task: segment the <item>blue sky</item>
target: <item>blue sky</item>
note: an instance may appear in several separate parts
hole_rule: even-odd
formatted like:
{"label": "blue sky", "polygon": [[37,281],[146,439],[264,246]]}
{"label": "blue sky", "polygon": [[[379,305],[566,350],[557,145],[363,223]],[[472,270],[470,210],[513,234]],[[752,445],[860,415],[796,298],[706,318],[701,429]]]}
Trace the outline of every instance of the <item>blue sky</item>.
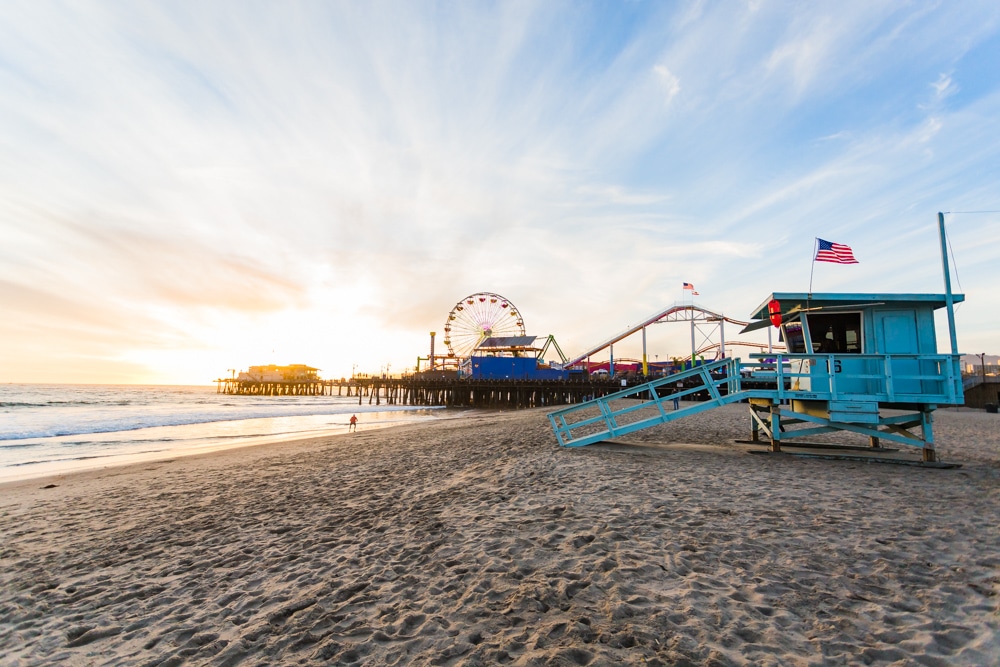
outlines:
{"label": "blue sky", "polygon": [[[852,246],[860,265],[816,264],[813,284],[816,292],[943,292],[937,211],[1000,211],[1000,6],[995,3],[758,2],[169,2],[2,2],[0,47],[0,381],[201,383],[257,363],[309,363],[330,376],[412,367],[457,300],[477,292],[497,292],[517,304],[529,335],[553,335],[570,355],[687,296],[681,282],[696,284],[698,304],[743,320],[771,291],[806,291],[815,236]],[[1000,213],[947,214],[957,289],[968,296],[958,313],[959,348],[969,353],[1000,351],[1000,298],[995,289]],[[689,352],[689,333],[683,325],[658,325],[650,331],[649,352],[662,357]],[[618,357],[638,354],[638,340],[615,348]]]}

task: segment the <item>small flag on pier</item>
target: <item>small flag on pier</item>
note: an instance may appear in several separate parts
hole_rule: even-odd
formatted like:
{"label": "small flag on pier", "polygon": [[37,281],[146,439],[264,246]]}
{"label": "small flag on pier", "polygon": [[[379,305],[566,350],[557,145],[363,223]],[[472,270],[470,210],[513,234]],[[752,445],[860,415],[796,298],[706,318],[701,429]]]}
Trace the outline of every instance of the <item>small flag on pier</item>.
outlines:
{"label": "small flag on pier", "polygon": [[817,238],[818,246],[814,260],[817,261],[847,264],[854,264],[859,263],[853,255],[851,247],[846,245],[831,242]]}

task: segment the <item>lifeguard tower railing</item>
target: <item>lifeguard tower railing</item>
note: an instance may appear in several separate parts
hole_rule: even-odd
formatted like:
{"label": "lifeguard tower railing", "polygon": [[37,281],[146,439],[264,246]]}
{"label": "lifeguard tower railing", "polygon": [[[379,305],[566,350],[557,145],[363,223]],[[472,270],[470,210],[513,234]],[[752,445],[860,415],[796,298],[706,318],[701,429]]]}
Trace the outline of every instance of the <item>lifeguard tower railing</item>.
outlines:
{"label": "lifeguard tower railing", "polygon": [[[560,446],[575,447],[612,439],[731,403],[750,401],[755,433],[762,427],[774,443],[783,439],[842,429],[933,450],[933,435],[928,414],[940,405],[961,405],[964,401],[959,365],[956,355],[896,354],[781,354],[751,355],[752,362],[725,359],[634,386],[597,399],[564,408],[547,414]],[[816,427],[784,434],[783,418],[789,423],[814,422]],[[918,415],[881,415],[880,409],[917,411]],[[771,412],[769,421],[755,415],[763,406]],[[674,410],[674,400],[694,399],[698,399]],[[920,437],[906,430],[918,425],[922,428]]]}

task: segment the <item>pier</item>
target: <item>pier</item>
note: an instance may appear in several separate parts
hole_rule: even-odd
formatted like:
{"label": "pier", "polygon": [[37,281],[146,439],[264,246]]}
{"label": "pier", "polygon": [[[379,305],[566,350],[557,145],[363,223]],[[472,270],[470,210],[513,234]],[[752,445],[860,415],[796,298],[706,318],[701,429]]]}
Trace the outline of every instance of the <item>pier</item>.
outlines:
{"label": "pier", "polygon": [[338,387],[338,396],[340,389],[338,383],[343,381],[321,380],[317,378],[288,380],[264,380],[240,378],[221,378],[214,381],[217,385],[217,393],[235,395],[278,396],[286,395],[291,396],[314,396],[333,395],[334,387]]}
{"label": "pier", "polygon": [[576,404],[622,390],[621,379],[593,378],[566,380],[492,380],[468,378],[421,378],[413,376],[399,377],[358,377],[333,380],[257,380],[233,378],[216,379],[217,393],[237,395],[264,396],[335,396],[356,397],[359,404],[380,405],[433,406],[511,409]]}

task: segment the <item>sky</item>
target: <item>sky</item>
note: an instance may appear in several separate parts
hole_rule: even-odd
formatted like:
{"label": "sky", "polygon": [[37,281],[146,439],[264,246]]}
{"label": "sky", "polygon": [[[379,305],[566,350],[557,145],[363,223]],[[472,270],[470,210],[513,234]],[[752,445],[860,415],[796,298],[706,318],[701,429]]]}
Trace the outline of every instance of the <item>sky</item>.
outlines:
{"label": "sky", "polygon": [[[0,0],[0,382],[205,384],[251,365],[303,363],[320,368],[322,377],[407,370],[428,354],[431,330],[441,353],[447,315],[469,295],[494,292],[516,306],[528,335],[553,336],[569,357],[675,303],[692,302],[682,282],[695,284],[698,305],[743,321],[773,291],[856,292],[944,292],[937,212],[946,212],[953,290],[967,295],[956,316],[961,353],[1000,353],[1000,290],[996,290],[1000,223],[1000,6],[995,0],[953,2],[789,1],[657,2],[459,1],[337,2],[63,2]],[[646,348],[651,359],[690,353],[690,330],[685,323],[650,326]],[[860,262],[854,266],[812,262],[816,237],[849,245]],[[615,347],[616,357],[642,354],[635,336]],[[950,351],[947,329],[939,319],[939,348]]]}

